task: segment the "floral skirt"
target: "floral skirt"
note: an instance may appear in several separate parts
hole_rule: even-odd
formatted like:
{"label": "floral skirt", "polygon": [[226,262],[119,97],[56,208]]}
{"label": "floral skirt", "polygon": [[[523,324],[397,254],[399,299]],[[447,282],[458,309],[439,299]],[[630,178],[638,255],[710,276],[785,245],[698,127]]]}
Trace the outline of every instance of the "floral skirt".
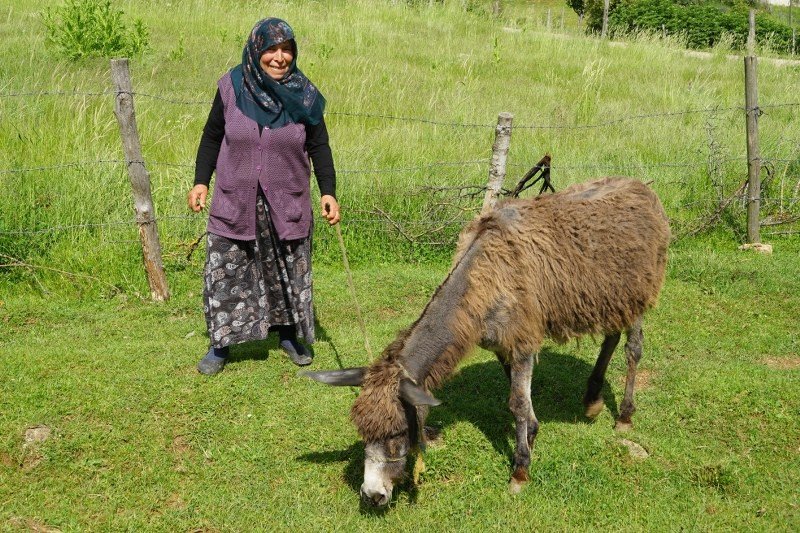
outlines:
{"label": "floral skirt", "polygon": [[257,202],[256,240],[252,241],[235,240],[209,233],[207,239],[207,256],[205,269],[203,303],[211,346],[218,348],[266,338],[271,326],[294,325],[299,338],[310,344],[315,341],[311,264],[311,237],[288,241],[280,241],[270,218],[268,204],[260,193]]}

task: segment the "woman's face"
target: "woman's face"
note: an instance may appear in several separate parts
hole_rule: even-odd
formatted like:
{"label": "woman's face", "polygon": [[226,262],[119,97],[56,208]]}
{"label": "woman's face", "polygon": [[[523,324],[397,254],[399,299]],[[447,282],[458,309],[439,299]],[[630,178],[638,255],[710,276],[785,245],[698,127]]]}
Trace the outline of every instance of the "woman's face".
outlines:
{"label": "woman's face", "polygon": [[294,57],[292,44],[291,41],[287,41],[274,45],[263,52],[260,58],[260,65],[263,71],[273,79],[277,81],[282,80],[287,73]]}

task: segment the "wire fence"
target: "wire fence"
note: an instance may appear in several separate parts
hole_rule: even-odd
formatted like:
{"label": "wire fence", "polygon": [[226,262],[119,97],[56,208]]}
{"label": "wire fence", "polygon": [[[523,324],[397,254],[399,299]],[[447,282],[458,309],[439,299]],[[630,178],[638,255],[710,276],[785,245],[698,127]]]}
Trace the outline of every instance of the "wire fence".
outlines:
{"label": "wire fence", "polygon": [[[490,160],[488,156],[451,161],[418,161],[413,164],[337,165],[338,176],[387,176],[388,185],[373,185],[361,192],[350,190],[342,197],[343,231],[350,242],[376,243],[402,256],[432,249],[451,249],[461,227],[479,212]],[[588,123],[514,123],[513,132],[555,132],[563,134],[621,126],[628,123],[650,121],[660,128],[668,121],[692,116],[704,118],[708,132],[706,142],[677,160],[660,160],[645,156],[621,158],[605,161],[576,161],[553,154],[552,175],[583,174],[642,174],[658,191],[682,190],[667,206],[677,238],[693,235],[725,223],[735,229],[746,207],[747,154],[744,146],[723,146],[715,140],[722,121],[744,123],[744,106],[717,107],[628,114]],[[126,179],[120,179],[118,207],[75,212],[62,209],[63,218],[0,216],[0,268],[18,267],[58,240],[96,239],[98,251],[122,246],[125,254],[138,243],[136,218],[119,215],[130,211],[130,194],[123,194]],[[759,197],[763,212],[761,223],[766,237],[779,238],[800,233],[800,156],[797,121],[799,102],[772,102],[759,105],[758,115],[769,117],[770,113],[793,113],[786,131],[772,132],[773,143],[761,151],[760,163],[766,174]],[[0,179],[42,183],[43,189],[54,174],[74,171],[86,176],[111,172],[121,175],[129,164],[139,163],[157,172],[191,173],[195,162],[188,160],[168,161],[144,156],[143,161],[103,158],[0,167]],[[201,243],[205,227],[205,218],[181,212],[181,201],[157,205],[157,222],[163,240],[165,257],[184,257],[188,260],[202,261],[191,255]],[[460,122],[424,117],[333,110],[326,114],[341,121],[378,121],[383,129],[397,124],[412,124],[467,132],[476,131],[484,139],[495,130],[496,123]],[[120,94],[113,90],[92,92],[53,90],[0,92],[0,101],[18,98],[111,98]],[[161,104],[210,107],[208,99],[176,99],[169,96],[131,91],[136,101],[152,101]],[[48,193],[31,186],[17,204],[29,207],[47,201]],[[522,175],[531,165],[511,161],[504,193],[510,193],[514,174]],[[315,230],[315,247],[331,247],[329,233],[319,226]],[[444,172],[456,173],[446,184],[438,177]],[[400,191],[393,180],[404,176]],[[96,213],[108,212],[104,219]]]}

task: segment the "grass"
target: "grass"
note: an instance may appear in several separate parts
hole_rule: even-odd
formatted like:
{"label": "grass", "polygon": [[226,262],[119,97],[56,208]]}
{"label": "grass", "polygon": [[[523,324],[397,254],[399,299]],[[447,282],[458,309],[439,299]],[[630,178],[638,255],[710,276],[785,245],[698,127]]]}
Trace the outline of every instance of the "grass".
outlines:
{"label": "grass", "polygon": [[[532,484],[516,499],[506,492],[512,437],[505,379],[490,353],[478,351],[443,389],[431,419],[444,429],[444,443],[428,451],[422,485],[400,489],[390,513],[373,516],[356,505],[364,450],[346,416],[356,391],[328,388],[299,378],[272,341],[233,350],[233,363],[216,379],[201,379],[193,367],[208,345],[199,304],[203,247],[186,257],[205,225],[202,217],[187,218],[184,203],[197,142],[218,76],[237,61],[245,33],[263,15],[288,18],[300,37],[300,64],[328,98],[329,123],[345,213],[343,228],[372,345],[377,351],[414,320],[445,273],[454,233],[481,201],[422,188],[484,184],[497,112],[510,110],[515,115],[507,187],[546,152],[553,153],[556,188],[601,174],[632,174],[651,182],[668,209],[676,234],[700,227],[744,178],[742,67],[722,46],[709,58],[687,57],[677,44],[641,35],[623,47],[558,31],[547,32],[540,18],[551,3],[505,2],[501,19],[488,17],[489,2],[277,2],[119,2],[129,17],[142,18],[151,35],[151,50],[131,63],[140,133],[151,176],[172,299],[165,304],[149,304],[127,182],[110,94],[108,61],[63,62],[46,49],[39,14],[49,2],[11,0],[0,11],[0,252],[21,261],[0,271],[0,530],[57,527],[63,530],[429,529],[433,522],[440,528],[617,529],[798,530],[800,368],[798,332],[800,245],[796,235],[765,234],[774,256],[736,252],[745,224],[738,202],[706,232],[674,243],[662,303],[648,318],[633,439],[651,454],[645,461],[633,460],[610,427],[622,388],[623,357],[614,358],[604,394],[608,408],[593,425],[583,422],[579,401],[598,346],[593,340],[545,348],[534,376],[533,396],[542,427],[534,456]],[[763,60],[759,62],[762,154],[771,164],[764,196],[769,216],[797,214],[798,116],[797,107],[768,105],[794,101],[800,69]],[[366,360],[333,233],[319,223],[314,231],[318,325],[317,368],[359,365]],[[38,424],[53,429],[48,441],[25,445],[25,430]],[[715,111],[664,116],[665,112],[710,108]],[[428,230],[452,219],[440,232]]]}
{"label": "grass", "polygon": [[[611,426],[623,388],[624,361],[619,353],[612,363],[604,392],[607,408],[593,425],[583,422],[580,399],[598,347],[595,341],[546,346],[533,376],[533,402],[542,426],[532,462],[532,483],[516,498],[506,491],[513,437],[505,377],[491,354],[479,350],[436,395],[445,403],[432,411],[431,421],[443,428],[443,443],[426,453],[427,470],[419,487],[401,486],[389,513],[377,515],[358,509],[363,449],[347,416],[355,390],[325,387],[297,376],[295,367],[277,352],[274,339],[233,350],[232,363],[215,379],[201,378],[193,368],[207,343],[199,303],[199,279],[186,273],[174,278],[175,298],[163,305],[121,295],[93,300],[45,300],[37,296],[11,295],[0,307],[0,353],[4,378],[0,383],[0,524],[57,527],[63,530],[131,529],[166,530],[336,529],[355,530],[450,528],[618,529],[622,530],[723,529],[794,530],[798,526],[800,367],[799,318],[800,242],[789,241],[771,257],[738,252],[730,238],[715,238],[673,247],[667,283],[659,306],[648,316],[634,431],[626,436],[650,452],[646,460],[632,459]],[[358,268],[354,273],[372,344],[377,350],[414,319],[447,270],[445,265],[384,264]],[[319,328],[315,368],[361,365],[367,360],[341,270],[323,265],[315,271]],[[37,446],[24,445],[25,430],[38,424],[52,428],[51,438]]]}

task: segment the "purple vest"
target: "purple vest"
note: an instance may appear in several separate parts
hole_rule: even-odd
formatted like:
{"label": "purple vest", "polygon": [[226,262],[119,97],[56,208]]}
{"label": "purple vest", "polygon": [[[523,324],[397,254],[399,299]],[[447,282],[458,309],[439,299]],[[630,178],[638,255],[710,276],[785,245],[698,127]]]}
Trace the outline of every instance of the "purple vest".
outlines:
{"label": "purple vest", "polygon": [[305,149],[306,133],[304,124],[289,124],[277,129],[264,128],[260,136],[257,122],[244,115],[238,108],[230,76],[227,72],[218,82],[224,108],[225,132],[217,162],[215,183],[208,223],[208,232],[237,240],[254,240],[256,235],[256,201],[259,187],[264,192],[278,237],[283,241],[309,237],[312,219],[312,210],[310,196],[310,164]]}

